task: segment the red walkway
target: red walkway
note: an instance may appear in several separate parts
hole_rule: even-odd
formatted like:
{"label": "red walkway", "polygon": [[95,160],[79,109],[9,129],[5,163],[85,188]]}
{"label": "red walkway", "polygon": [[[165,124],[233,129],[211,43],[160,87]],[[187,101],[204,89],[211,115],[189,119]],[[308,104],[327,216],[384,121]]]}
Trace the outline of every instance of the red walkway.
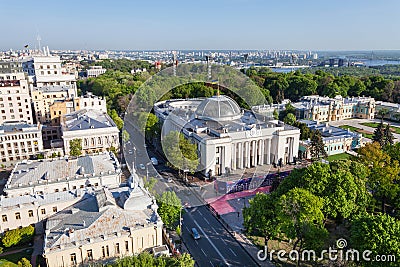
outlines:
{"label": "red walkway", "polygon": [[259,192],[261,192],[266,193],[270,191],[271,186],[266,186],[268,187],[262,187],[258,188],[255,190],[248,190],[230,194],[227,194],[223,196],[206,199],[206,202],[210,204],[215,211],[220,215],[226,214],[232,212],[236,212],[236,210],[230,205],[228,201],[234,199],[235,199],[252,196]]}

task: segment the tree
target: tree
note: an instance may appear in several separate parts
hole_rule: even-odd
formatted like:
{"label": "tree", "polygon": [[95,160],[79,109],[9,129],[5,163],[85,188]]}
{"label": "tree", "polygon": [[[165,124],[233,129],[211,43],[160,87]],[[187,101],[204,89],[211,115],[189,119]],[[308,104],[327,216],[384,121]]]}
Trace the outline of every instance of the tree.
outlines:
{"label": "tree", "polygon": [[1,240],[4,247],[9,247],[28,242],[33,238],[34,232],[34,227],[32,226],[28,226],[20,229],[19,228],[11,230],[5,232]]}
{"label": "tree", "polygon": [[382,119],[381,122],[378,126],[374,131],[373,137],[373,141],[379,143],[381,147],[383,147],[385,143],[385,131]]}
{"label": "tree", "polygon": [[25,258],[23,258],[19,261],[18,262],[18,267],[32,267],[32,266],[29,260]]}
{"label": "tree", "polygon": [[143,178],[144,182],[144,186],[149,192],[153,193],[153,196],[155,192],[153,191],[154,187],[157,184],[158,180],[156,178],[152,177],[150,177],[148,181],[146,178],[146,177]]}
{"label": "tree", "polygon": [[297,249],[300,253],[304,248],[315,249],[322,247],[328,235],[327,230],[323,226],[323,222],[324,216],[322,210],[324,201],[307,190],[300,188],[295,188],[280,197],[279,202],[279,218],[281,221],[281,226],[283,231],[288,238],[296,240],[293,246],[293,249]]}
{"label": "tree", "polygon": [[119,130],[121,130],[122,129],[124,124],[123,120],[119,117],[117,111],[114,109],[112,109],[109,114],[111,118],[114,122]]}
{"label": "tree", "polygon": [[82,153],[82,139],[73,139],[72,141],[71,139],[69,143],[70,147],[70,155],[73,156],[77,157],[81,155]]}
{"label": "tree", "polygon": [[387,124],[383,132],[384,136],[384,146],[391,145],[394,143],[394,137],[389,124]]}
{"label": "tree", "polygon": [[249,233],[260,235],[264,237],[266,246],[268,245],[268,241],[275,238],[279,232],[279,226],[276,207],[277,205],[275,197],[271,194],[257,193],[255,197],[249,201],[249,207],[244,207],[243,212],[244,226]]}
{"label": "tree", "polygon": [[[373,257],[379,255],[400,255],[400,221],[385,214],[379,213],[376,215],[368,214],[364,214],[352,221],[350,231],[351,248],[356,249],[361,252],[362,251],[369,250],[373,252],[369,257],[373,259]],[[371,262],[362,262],[363,266],[399,266],[399,259],[396,258],[396,262],[379,262],[375,261]]]}
{"label": "tree", "polygon": [[292,125],[296,122],[296,118],[294,114],[290,113],[288,113],[284,119],[283,121],[287,124]]}
{"label": "tree", "polygon": [[141,131],[145,133],[146,138],[150,139],[154,138],[158,133],[159,135],[158,117],[155,115],[151,113],[141,112],[138,117],[138,125]]}
{"label": "tree", "polygon": [[124,129],[122,132],[122,139],[124,143],[128,142],[130,138],[130,135],[127,130]]}
{"label": "tree", "polygon": [[159,207],[158,212],[162,220],[167,227],[172,228],[179,220],[180,213],[182,208],[181,200],[178,197],[174,191],[166,191],[157,199],[157,203]]}
{"label": "tree", "polygon": [[172,131],[163,138],[162,143],[163,150],[169,162],[174,168],[179,170],[179,171],[188,169],[190,172],[194,172],[198,168],[199,160],[197,152],[197,145],[192,143],[184,137],[184,135],[176,131]]}
{"label": "tree", "polygon": [[359,149],[359,161],[367,166],[368,166],[369,173],[367,183],[368,188],[377,200],[381,201],[382,207],[382,211],[385,212],[387,202],[392,203],[396,201],[397,196],[400,192],[399,181],[400,181],[399,176],[400,171],[399,162],[396,160],[391,160],[390,156],[381,149],[380,145],[376,142],[370,143]]}
{"label": "tree", "polygon": [[328,156],[324,145],[321,133],[319,130],[314,130],[313,132],[312,130],[311,137],[310,150],[311,156],[313,160],[318,159],[322,157],[326,157]]}

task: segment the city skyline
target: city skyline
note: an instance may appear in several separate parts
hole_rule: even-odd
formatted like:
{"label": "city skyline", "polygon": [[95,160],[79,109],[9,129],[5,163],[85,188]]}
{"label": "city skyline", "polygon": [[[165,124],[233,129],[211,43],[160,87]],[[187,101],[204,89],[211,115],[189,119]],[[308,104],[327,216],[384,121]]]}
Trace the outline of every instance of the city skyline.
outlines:
{"label": "city skyline", "polygon": [[126,2],[122,1],[112,2],[107,1],[87,2],[79,2],[74,0],[55,4],[49,1],[34,2],[22,1],[18,3],[3,2],[3,10],[19,9],[18,21],[10,11],[3,14],[5,21],[13,21],[7,28],[0,46],[0,50],[20,49],[28,44],[30,48],[38,47],[37,36],[41,36],[41,46],[48,45],[52,49],[121,50],[262,50],[268,49],[329,51],[334,50],[396,50],[400,39],[394,30],[400,26],[400,21],[393,20],[400,5],[396,0],[385,1],[385,5],[374,1],[337,1],[329,3],[310,0],[300,3],[295,1],[273,2],[234,0],[205,1],[187,4],[183,1]]}

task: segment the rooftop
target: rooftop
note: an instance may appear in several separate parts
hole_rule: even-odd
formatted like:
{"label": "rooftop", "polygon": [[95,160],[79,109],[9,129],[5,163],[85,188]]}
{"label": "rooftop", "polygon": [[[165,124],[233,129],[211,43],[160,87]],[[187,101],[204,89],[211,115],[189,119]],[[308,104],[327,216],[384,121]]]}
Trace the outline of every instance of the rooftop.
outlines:
{"label": "rooftop", "polygon": [[63,116],[61,121],[62,131],[71,131],[91,129],[106,128],[112,127],[116,127],[114,121],[104,112],[96,110],[89,110],[83,109]]}
{"label": "rooftop", "polygon": [[10,122],[6,123],[2,124],[4,125],[0,125],[0,134],[6,134],[20,132],[40,131],[40,126],[36,125],[28,124],[24,122]]}
{"label": "rooftop", "polygon": [[109,173],[114,173],[119,171],[119,162],[112,153],[105,153],[97,155],[89,155],[72,159],[64,158],[35,161],[25,161],[17,163],[6,184],[5,190],[20,187],[31,186],[43,183],[56,183],[65,180],[80,178],[84,178],[89,175],[93,176],[97,176]]}

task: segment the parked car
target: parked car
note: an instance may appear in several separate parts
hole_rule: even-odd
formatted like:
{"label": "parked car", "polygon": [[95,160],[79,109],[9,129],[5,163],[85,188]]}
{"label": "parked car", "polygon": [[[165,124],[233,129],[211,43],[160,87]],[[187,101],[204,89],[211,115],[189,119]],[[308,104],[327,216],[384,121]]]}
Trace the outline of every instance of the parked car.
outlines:
{"label": "parked car", "polygon": [[200,239],[200,236],[196,228],[193,228],[191,229],[192,235],[195,240]]}
{"label": "parked car", "polygon": [[133,154],[133,150],[129,150],[128,152],[129,154]]}
{"label": "parked car", "polygon": [[139,164],[139,168],[142,170],[145,170],[146,168],[144,164]]}

